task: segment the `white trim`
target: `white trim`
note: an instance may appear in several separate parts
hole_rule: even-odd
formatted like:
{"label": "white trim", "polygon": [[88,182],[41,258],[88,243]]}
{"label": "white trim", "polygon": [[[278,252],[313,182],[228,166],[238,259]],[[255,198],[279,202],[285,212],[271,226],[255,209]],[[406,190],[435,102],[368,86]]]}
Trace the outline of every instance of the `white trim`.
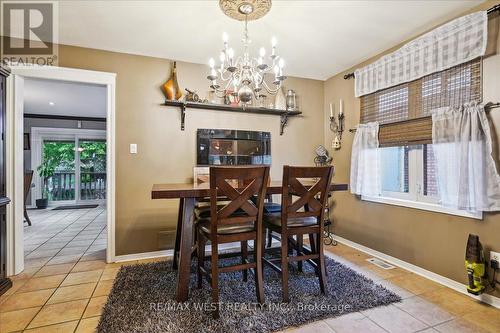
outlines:
{"label": "white trim", "polygon": [[107,262],[114,262],[115,258],[115,196],[116,158],[115,154],[116,138],[115,126],[116,119],[115,114],[116,74],[112,73],[51,66],[21,65],[11,65],[11,74],[7,79],[6,127],[8,135],[6,139],[6,156],[7,196],[13,201],[8,205],[7,224],[7,275],[19,274],[24,269],[23,240],[23,179],[24,175],[23,160],[24,153],[23,148],[23,119],[22,100],[20,94],[23,90],[23,81],[24,77],[105,85],[107,89],[107,120],[106,124],[107,156],[107,200],[106,198],[108,243],[106,257]]}
{"label": "white trim", "polygon": [[[24,268],[24,254],[23,223],[24,219],[23,212],[23,204],[24,200],[23,195],[24,189],[20,189],[16,184],[23,184],[24,180],[24,172],[16,172],[17,169],[23,171],[23,154],[16,156],[16,152],[23,151],[24,147],[23,143],[23,96],[13,92],[22,90],[24,85],[24,78],[19,76],[11,76],[7,77],[6,88],[7,97],[6,100],[6,135],[5,139],[6,149],[6,195],[10,198],[11,202],[7,205],[6,226],[7,233],[6,246],[7,251],[6,262],[6,272],[8,276],[20,273]],[[14,221],[19,221],[15,216],[21,217],[21,221],[17,223]]]}
{"label": "white trim", "polygon": [[[106,84],[107,90],[107,120],[106,124],[107,158],[107,222],[107,247],[106,258],[108,263],[115,261],[115,219],[116,173],[116,134],[115,130],[116,126],[115,106],[116,74],[112,74],[107,78],[111,81]],[[103,73],[102,78],[106,77]]]}
{"label": "white trim", "polygon": [[438,204],[428,202],[416,201],[401,199],[397,198],[381,197],[361,196],[361,200],[368,201],[379,203],[394,205],[404,207],[417,209],[446,214],[465,217],[482,220],[483,218],[483,213],[481,212],[473,213],[454,209],[442,206]]}
{"label": "white trim", "polygon": [[457,291],[472,298],[488,304],[500,309],[500,298],[487,294],[483,294],[478,297],[467,292],[467,286],[461,283],[451,279],[425,269],[415,265],[365,246],[336,235],[333,235],[334,239],[343,244],[388,262],[428,279]]}
{"label": "white trim", "polygon": [[11,73],[13,75],[19,75],[25,77],[44,79],[49,79],[67,81],[84,83],[108,85],[115,85],[116,77],[116,73],[105,72],[63,67],[30,65],[10,65]]}
{"label": "white trim", "polygon": [[115,261],[113,262],[123,262],[150,259],[164,257],[172,257],[173,255],[173,249],[169,249],[171,250],[165,250],[149,252],[140,253],[125,255],[121,255],[115,256]]}

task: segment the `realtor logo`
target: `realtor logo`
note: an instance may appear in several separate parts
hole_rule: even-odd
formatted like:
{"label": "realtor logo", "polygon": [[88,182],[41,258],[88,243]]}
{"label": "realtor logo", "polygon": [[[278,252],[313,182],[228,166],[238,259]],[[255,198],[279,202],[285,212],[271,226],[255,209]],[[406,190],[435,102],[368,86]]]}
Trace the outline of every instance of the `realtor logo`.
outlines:
{"label": "realtor logo", "polygon": [[34,2],[26,1],[2,1],[1,10],[1,33],[2,37],[1,46],[2,63],[21,64],[56,65],[57,55],[57,2],[51,1],[38,1]]}

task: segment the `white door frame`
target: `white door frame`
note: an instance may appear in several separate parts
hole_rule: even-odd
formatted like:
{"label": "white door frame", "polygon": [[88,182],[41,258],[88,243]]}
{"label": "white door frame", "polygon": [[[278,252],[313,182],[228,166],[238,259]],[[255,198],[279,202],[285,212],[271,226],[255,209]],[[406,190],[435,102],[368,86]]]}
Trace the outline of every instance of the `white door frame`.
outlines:
{"label": "white door frame", "polygon": [[107,262],[115,262],[115,146],[116,142],[115,135],[115,103],[116,73],[111,73],[50,66],[10,66],[11,74],[7,79],[6,126],[6,179],[7,187],[6,192],[11,201],[7,208],[7,276],[18,274],[24,270],[23,228],[24,220],[23,214],[24,198],[23,136],[24,132],[23,121],[23,94],[24,78],[33,78],[55,80],[105,85],[107,89],[107,114],[106,129],[107,151],[107,218],[107,245],[106,258]]}
{"label": "white door frame", "polygon": [[[33,205],[36,199],[41,197],[42,191],[41,186],[41,179],[36,170],[42,161],[42,146],[43,140],[74,140],[76,146],[80,139],[85,139],[106,140],[106,131],[104,130],[69,128],[31,127],[30,141],[31,153],[31,168],[34,172],[33,177],[33,182],[35,185],[31,192],[31,201]],[[86,203],[104,203],[106,199],[96,200],[87,200],[81,201],[78,194],[79,186],[79,179],[76,175],[79,168],[77,155],[79,151],[75,150],[75,200],[67,201],[53,201],[53,203],[61,204],[70,203],[72,204],[85,202]]]}

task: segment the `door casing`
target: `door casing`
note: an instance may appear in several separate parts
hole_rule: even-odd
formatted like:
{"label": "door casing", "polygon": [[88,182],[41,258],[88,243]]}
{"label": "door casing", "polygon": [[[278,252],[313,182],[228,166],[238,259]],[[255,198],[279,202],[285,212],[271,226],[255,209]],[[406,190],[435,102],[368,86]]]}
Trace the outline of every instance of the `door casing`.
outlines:
{"label": "door casing", "polygon": [[107,214],[107,241],[106,258],[107,262],[115,262],[115,185],[116,117],[115,113],[116,77],[115,73],[102,72],[52,66],[24,65],[10,65],[11,74],[7,79],[6,122],[6,173],[7,195],[12,201],[7,207],[7,276],[18,274],[24,270],[23,210],[24,206],[24,180],[23,121],[24,77],[96,84],[106,86],[106,130],[107,152],[107,196],[106,200]]}

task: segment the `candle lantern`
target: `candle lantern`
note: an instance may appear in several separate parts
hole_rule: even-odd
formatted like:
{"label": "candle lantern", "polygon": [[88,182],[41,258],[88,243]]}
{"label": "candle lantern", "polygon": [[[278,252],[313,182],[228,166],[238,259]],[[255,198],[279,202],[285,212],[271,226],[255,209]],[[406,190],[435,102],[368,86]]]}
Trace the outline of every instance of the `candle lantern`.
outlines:
{"label": "candle lantern", "polygon": [[339,112],[336,118],[335,113],[334,107],[332,103],[330,103],[330,114],[329,118],[330,122],[330,129],[334,134],[334,139],[332,142],[332,148],[337,149],[337,150],[341,148],[342,133],[343,133],[345,127],[344,116],[344,107],[343,102],[341,99],[339,102]]}

